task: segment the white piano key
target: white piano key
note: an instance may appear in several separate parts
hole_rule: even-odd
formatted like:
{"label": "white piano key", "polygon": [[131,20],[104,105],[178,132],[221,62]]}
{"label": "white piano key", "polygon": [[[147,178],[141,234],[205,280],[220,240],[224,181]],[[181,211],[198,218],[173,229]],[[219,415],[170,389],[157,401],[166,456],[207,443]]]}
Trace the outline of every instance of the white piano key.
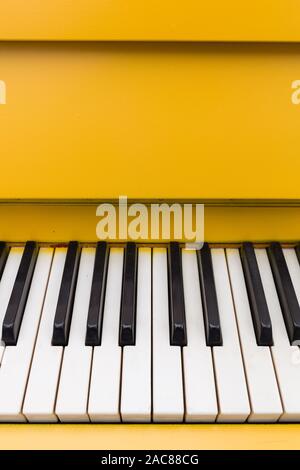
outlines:
{"label": "white piano key", "polygon": [[295,422],[300,420],[300,401],[299,397],[300,383],[300,355],[298,346],[291,346],[288,338],[280,305],[278,298],[274,281],[266,250],[264,249],[256,249],[255,251],[264,290],[269,310],[273,328],[273,336],[274,344],[271,348],[272,355],[283,406],[283,413],[279,420],[283,422],[293,421]]}
{"label": "white piano key", "polygon": [[91,421],[108,422],[116,422],[120,421],[119,405],[120,395],[121,365],[121,357],[122,349],[118,344],[119,334],[120,304],[121,300],[123,265],[123,248],[110,248],[105,301],[103,321],[102,341],[100,346],[95,346],[93,356],[88,411]]}
{"label": "white piano key", "polygon": [[211,348],[206,345],[203,315],[198,272],[197,260],[195,251],[189,250],[182,250],[182,263],[185,305],[187,332],[188,344],[183,349],[183,364],[184,378],[185,400],[186,409],[185,416],[185,421],[190,422],[211,422],[215,421],[218,411],[214,377],[214,373]]}
{"label": "white piano key", "polygon": [[223,422],[244,422],[248,417],[250,413],[250,408],[244,371],[242,357],[240,349],[239,340],[231,291],[230,283],[228,275],[226,259],[224,249],[212,249],[212,259],[220,317],[223,341],[223,346],[213,348],[213,356],[217,389],[219,409],[219,414],[216,421]]}
{"label": "white piano key", "polygon": [[276,422],[283,412],[275,373],[271,355],[270,348],[257,345],[248,298],[240,256],[238,249],[227,249],[226,251],[230,278],[240,339],[241,346],[251,405],[251,413],[248,419],[249,422]]}
{"label": "white piano key", "polygon": [[40,248],[32,280],[17,344],[16,346],[7,347],[4,352],[3,359],[0,370],[0,421],[22,422],[27,420],[21,412],[34,346],[48,281],[51,265],[53,253],[53,248]]}
{"label": "white piano key", "polygon": [[153,422],[179,422],[183,421],[184,411],[184,405],[182,373],[181,347],[170,345],[169,319],[168,294],[167,252],[165,248],[155,248],[153,251],[153,348]]}
{"label": "white piano key", "polygon": [[[2,276],[0,284],[0,328],[1,326],[0,336],[2,332],[2,326],[4,318],[10,298],[12,291],[19,267],[24,249],[23,247],[11,247]],[[1,364],[3,354],[5,349],[5,344],[0,340],[0,362]]]}
{"label": "white piano key", "polygon": [[66,256],[66,248],[56,248],[53,260],[42,314],[33,358],[22,412],[30,422],[57,422],[57,417],[54,410],[58,382],[63,351],[63,347],[51,345],[53,329],[53,324]]}
{"label": "white piano key", "polygon": [[295,249],[291,248],[283,248],[283,252],[288,268],[289,272],[292,282],[296,295],[299,305],[300,303],[300,266],[296,253]]}
{"label": "white piano key", "polygon": [[76,288],[72,319],[68,344],[65,348],[63,358],[58,391],[55,411],[61,422],[84,422],[89,421],[87,410],[91,364],[93,347],[85,346],[85,339],[87,319],[95,257],[95,248],[83,248],[81,254],[80,263]]}
{"label": "white piano key", "polygon": [[151,265],[152,261],[150,248],[140,248],[138,252],[138,276],[137,289],[136,328],[136,341],[135,346],[123,346],[122,376],[121,395],[121,416],[123,422],[149,422],[151,419]]}

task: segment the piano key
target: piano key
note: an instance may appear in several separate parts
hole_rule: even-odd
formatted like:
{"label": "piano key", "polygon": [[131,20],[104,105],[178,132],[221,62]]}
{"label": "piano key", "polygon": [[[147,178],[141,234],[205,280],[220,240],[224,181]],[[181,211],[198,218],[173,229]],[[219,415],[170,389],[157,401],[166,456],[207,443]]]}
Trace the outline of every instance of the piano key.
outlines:
{"label": "piano key", "polygon": [[182,346],[186,346],[187,342],[186,327],[185,311],[182,274],[181,250],[178,242],[171,242],[168,251],[168,271],[169,275],[168,277],[169,287],[170,331],[170,341],[171,345]]}
{"label": "piano key", "polygon": [[293,248],[283,248],[283,252],[284,256],[289,272],[295,293],[299,304],[300,304],[300,266],[297,255],[296,250]]}
{"label": "piano key", "polygon": [[136,320],[136,290],[137,268],[137,261],[138,253],[136,244],[133,242],[129,242],[126,246],[124,257],[124,266],[122,288],[121,308],[120,319],[120,329],[119,344],[120,346],[133,345],[135,344],[135,338],[136,330],[135,332]]}
{"label": "piano key", "polygon": [[63,274],[67,251],[66,248],[56,248],[55,250],[46,293],[33,357],[25,397],[22,413],[25,415],[29,422],[57,422],[57,417],[54,410],[59,377],[63,352],[63,347],[59,346],[52,346],[51,341],[53,329],[53,323]]}
{"label": "piano key", "polygon": [[66,346],[68,343],[69,333],[72,315],[73,304],[79,263],[80,253],[78,242],[73,241],[69,243],[68,247],[60,290],[55,315],[53,328],[52,345],[57,346]]}
{"label": "piano key", "polygon": [[185,421],[190,422],[211,422],[215,421],[218,411],[217,400],[215,386],[214,373],[211,348],[206,345],[204,322],[202,312],[202,305],[200,291],[197,259],[195,251],[189,250],[182,250],[182,264],[185,301],[186,321],[188,340],[187,346],[183,348],[183,358],[184,386],[186,410],[185,415]]}
{"label": "piano key", "polygon": [[242,246],[240,251],[244,274],[251,310],[252,318],[256,336],[257,344],[260,346],[269,346],[273,345],[272,327],[269,313],[261,281],[254,250],[252,243],[246,242]]}
{"label": "piano key", "polygon": [[0,421],[22,422],[26,420],[22,412],[22,406],[32,357],[42,309],[54,250],[51,248],[40,248],[33,276],[26,306],[17,344],[15,347],[9,347],[5,349],[0,370]]}
{"label": "piano key", "polygon": [[219,408],[219,413],[217,419],[220,422],[244,422],[248,417],[250,413],[250,408],[241,352],[240,347],[233,302],[228,274],[226,259],[224,250],[216,248],[211,250],[213,271],[214,271],[216,291],[219,308],[223,339],[223,343],[222,347],[213,347],[213,356]]}
{"label": "piano key", "polygon": [[[247,291],[239,251],[238,249],[227,249],[226,252],[233,297],[240,340],[251,406],[251,413],[248,419],[249,422],[276,422],[283,412],[270,350],[268,347],[259,347],[257,344],[251,316],[250,306],[248,300]],[[258,269],[256,258],[254,264]],[[255,255],[254,250],[250,256]],[[254,262],[253,258],[250,262]]]}
{"label": "piano key", "polygon": [[3,273],[3,272],[7,259],[9,251],[9,249],[8,245],[4,242],[0,242],[0,281]]}
{"label": "piano key", "polygon": [[212,266],[211,251],[207,243],[204,243],[202,249],[197,251],[198,264],[203,307],[205,327],[207,346],[222,346],[222,337],[220,319],[215,283],[213,268]]}
{"label": "piano key", "polygon": [[155,248],[153,251],[153,290],[152,294],[153,310],[153,389],[153,422],[182,422],[184,414],[184,399],[183,392],[182,371],[181,348],[177,346],[170,345],[169,334],[168,288],[167,251],[165,248]]}
{"label": "piano key", "polygon": [[151,418],[151,294],[151,265],[152,261],[151,256],[151,248],[139,248],[138,259],[137,305],[137,310],[136,341],[135,346],[127,346],[123,347],[122,373],[121,396],[121,416],[123,422],[150,422]]}
{"label": "piano key", "polygon": [[16,345],[22,320],[29,290],[38,253],[38,248],[35,242],[30,241],[26,243],[15,281],[2,325],[2,340],[6,345]]}
{"label": "piano key", "polygon": [[95,258],[95,248],[83,248],[81,255],[75,297],[74,302],[73,313],[68,346],[65,347],[64,352],[55,411],[61,422],[84,422],[89,421],[87,409],[91,364],[93,348],[85,345],[85,334],[88,311],[89,311],[89,301],[92,283],[93,273]]}
{"label": "piano key", "polygon": [[281,307],[285,322],[286,327],[291,344],[295,342],[300,342],[300,308],[288,269],[282,249],[279,243],[272,243],[268,249],[268,254],[275,282],[279,300],[280,300]]}
{"label": "piano key", "polygon": [[95,260],[92,283],[89,307],[87,323],[86,336],[85,344],[91,346],[101,345],[101,340],[103,317],[103,313],[105,294],[107,270],[108,250],[107,242],[98,242],[96,249]]}
{"label": "piano key", "polygon": [[300,402],[299,398],[300,382],[300,363],[299,348],[296,346],[291,346],[289,340],[281,310],[280,304],[277,293],[266,249],[255,249],[255,252],[259,268],[263,286],[270,314],[273,327],[273,336],[274,344],[271,348],[272,355],[283,407],[283,413],[279,420],[283,422],[295,422],[300,420]]}
{"label": "piano key", "polygon": [[[11,295],[17,274],[20,264],[24,249],[23,247],[12,247],[9,252],[7,260],[0,283],[0,324],[2,324],[7,308]],[[5,348],[5,343],[1,341],[0,346],[0,364]]]}
{"label": "piano key", "polygon": [[121,361],[121,357],[122,349],[119,345],[119,329],[123,265],[123,248],[111,248],[110,250],[107,279],[106,294],[104,310],[102,340],[101,345],[94,348],[88,408],[88,413],[91,421],[114,422],[120,421],[119,405],[120,397]]}

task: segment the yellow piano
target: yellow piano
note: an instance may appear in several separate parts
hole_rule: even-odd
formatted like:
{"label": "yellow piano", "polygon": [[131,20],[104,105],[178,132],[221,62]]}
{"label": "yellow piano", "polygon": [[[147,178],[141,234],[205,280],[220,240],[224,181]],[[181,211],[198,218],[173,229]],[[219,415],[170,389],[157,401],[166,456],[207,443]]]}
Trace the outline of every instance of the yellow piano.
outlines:
{"label": "yellow piano", "polygon": [[[168,449],[261,448],[298,448],[300,432],[300,266],[300,168],[299,145],[300,117],[300,8],[297,0],[203,2],[191,0],[185,2],[66,0],[1,0],[0,5],[0,144],[1,166],[0,203],[0,313],[1,331],[0,356],[0,448]],[[184,236],[155,237],[152,232],[133,239],[115,230],[106,242],[98,233],[100,215],[108,212],[108,206],[120,214],[119,199],[139,211],[158,205],[171,208],[201,206],[204,226],[204,247],[200,250],[187,249]]]}

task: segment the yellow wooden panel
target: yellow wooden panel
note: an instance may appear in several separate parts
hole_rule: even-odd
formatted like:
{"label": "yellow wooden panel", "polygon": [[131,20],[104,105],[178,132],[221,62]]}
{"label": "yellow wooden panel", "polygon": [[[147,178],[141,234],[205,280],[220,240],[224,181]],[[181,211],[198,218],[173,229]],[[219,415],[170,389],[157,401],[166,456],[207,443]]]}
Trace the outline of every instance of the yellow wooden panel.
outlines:
{"label": "yellow wooden panel", "polygon": [[201,0],[174,1],[170,0],[72,0],[2,0],[0,4],[1,24],[0,39],[52,39],[67,40],[71,39],[90,40],[163,40],[248,41],[299,41],[300,37],[299,19],[300,15],[300,8],[298,0],[216,0],[212,2]]}
{"label": "yellow wooden panel", "polygon": [[300,171],[299,144],[300,107],[291,103],[291,83],[300,77],[300,45],[218,44],[134,44],[68,43],[1,43],[0,48],[0,79],[6,82],[8,103],[0,106],[0,141],[1,173],[0,198],[86,198],[105,199],[126,195],[130,198],[209,199],[255,198],[300,199],[299,175]]}
{"label": "yellow wooden panel", "polygon": [[[76,239],[82,242],[97,242],[96,225],[100,218],[96,216],[97,204],[37,204],[0,204],[0,240],[15,242],[24,242],[31,239],[41,242],[48,242],[52,243],[65,242]],[[258,207],[228,206],[205,206],[204,217],[205,240],[214,243],[237,243],[248,240],[255,242],[262,242],[277,241],[293,243],[300,240],[300,207]]]}
{"label": "yellow wooden panel", "polygon": [[265,425],[261,424],[221,425],[210,424],[206,425],[119,425],[98,425],[92,424],[59,425],[0,424],[0,449],[134,449],[175,449],[237,449],[300,449],[300,424],[283,424]]}

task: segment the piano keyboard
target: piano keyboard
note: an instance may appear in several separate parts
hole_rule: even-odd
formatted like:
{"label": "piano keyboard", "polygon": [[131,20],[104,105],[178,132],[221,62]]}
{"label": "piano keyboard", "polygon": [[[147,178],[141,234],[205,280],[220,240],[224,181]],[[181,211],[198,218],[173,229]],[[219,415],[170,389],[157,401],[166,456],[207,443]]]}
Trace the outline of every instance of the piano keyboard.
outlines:
{"label": "piano keyboard", "polygon": [[272,243],[266,248],[245,243],[239,248],[212,248],[207,244],[199,251],[186,250],[175,242],[159,247],[141,247],[131,242],[123,246],[110,246],[101,241],[94,247],[72,242],[66,247],[40,247],[34,242],[27,242],[25,246],[10,246],[0,242],[0,320],[2,327],[0,350],[0,421],[7,422],[287,422],[300,422],[300,349],[300,247],[284,248],[278,243]]}

